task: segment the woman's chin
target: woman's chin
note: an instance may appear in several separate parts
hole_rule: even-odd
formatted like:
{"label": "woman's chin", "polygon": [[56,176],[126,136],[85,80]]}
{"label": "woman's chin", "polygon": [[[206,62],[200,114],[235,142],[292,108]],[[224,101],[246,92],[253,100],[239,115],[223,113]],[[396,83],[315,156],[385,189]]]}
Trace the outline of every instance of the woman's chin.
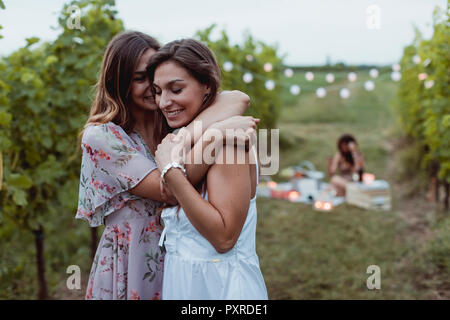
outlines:
{"label": "woman's chin", "polygon": [[155,100],[151,99],[144,98],[142,102],[138,105],[142,108],[146,110],[156,111],[158,108],[158,107],[154,101]]}
{"label": "woman's chin", "polygon": [[168,121],[169,128],[170,127],[174,129],[183,127],[186,123],[179,121]]}
{"label": "woman's chin", "polygon": [[167,119],[167,116],[166,118],[167,122],[170,127],[173,128],[179,128],[184,126],[188,124],[191,121],[189,121],[183,117],[184,118],[176,119]]}

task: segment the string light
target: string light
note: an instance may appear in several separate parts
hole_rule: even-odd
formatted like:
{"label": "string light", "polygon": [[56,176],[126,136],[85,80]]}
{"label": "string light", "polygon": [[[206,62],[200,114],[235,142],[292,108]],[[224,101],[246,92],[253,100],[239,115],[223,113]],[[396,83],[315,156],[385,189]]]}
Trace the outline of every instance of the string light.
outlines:
{"label": "string light", "polygon": [[392,66],[392,70],[396,72],[399,72],[401,68],[402,67],[398,64],[393,64]]}
{"label": "string light", "polygon": [[[229,72],[235,69],[245,72],[242,77],[243,81],[248,84],[252,82],[256,76],[256,78],[264,81],[264,85],[267,90],[273,90],[278,86],[287,88],[291,94],[297,96],[302,90],[298,84],[278,83],[271,79],[267,79],[263,74],[253,74],[238,65],[235,66],[231,61],[225,61],[222,66],[225,72]],[[339,85],[331,85],[326,88],[322,87],[315,89],[317,98],[324,98],[327,94],[327,90],[332,91],[338,89],[340,97],[343,99],[348,99],[351,94],[349,88],[339,88]],[[401,68],[400,64],[396,63],[391,66],[393,71],[389,74],[392,80],[398,82],[402,77],[400,72]],[[373,91],[375,88],[375,83],[371,80],[360,81],[355,84],[349,84],[349,86],[354,86],[360,84],[364,87],[366,91]],[[417,75],[420,81],[424,81],[424,88],[428,89],[434,86],[434,80],[425,81],[429,75],[425,73],[421,73]],[[356,72],[348,72],[347,76],[348,82],[354,82],[359,78]],[[369,76],[373,79],[378,78],[380,74],[379,70],[375,68],[369,69]],[[326,82],[331,84],[335,82],[335,75],[332,73],[326,73],[325,78]],[[292,68],[286,68],[284,71],[284,76],[291,79],[295,73]],[[310,82],[313,81],[315,76],[313,72],[309,71],[305,73],[305,79]],[[273,65],[268,62],[263,65],[264,71],[269,72],[273,71]],[[412,58],[415,63],[420,63],[420,57],[417,55]],[[244,58],[248,61],[253,61],[254,57],[249,54]],[[427,58],[423,63],[424,67],[431,63],[431,59]],[[313,89],[312,87],[305,86],[307,91]]]}
{"label": "string light", "polygon": [[334,75],[332,73],[328,73],[326,76],[326,81],[329,83],[333,83],[335,79]]}
{"label": "string light", "polygon": [[351,71],[348,75],[348,79],[351,83],[352,82],[356,81],[357,77],[356,73],[352,72]]}
{"label": "string light", "polygon": [[227,72],[229,72],[233,70],[233,64],[231,62],[227,61],[223,64],[223,69]]}
{"label": "string light", "polygon": [[370,80],[369,80],[365,82],[364,85],[364,86],[367,91],[371,91],[374,90],[375,86],[374,82]]}
{"label": "string light", "polygon": [[265,63],[264,66],[264,70],[267,72],[271,72],[273,69],[273,67],[271,63]]}
{"label": "string light", "polygon": [[350,95],[350,93],[349,89],[345,88],[343,88],[341,89],[339,95],[340,93],[341,98],[346,99],[348,99]]}
{"label": "string light", "polygon": [[251,83],[253,80],[253,75],[251,73],[247,72],[243,75],[243,81],[246,83]]}
{"label": "string light", "polygon": [[292,77],[294,73],[292,69],[289,68],[284,70],[284,75],[289,78],[290,78]]}
{"label": "string light", "polygon": [[299,94],[301,90],[299,86],[297,85],[292,85],[290,88],[290,93],[294,95],[298,95]]}
{"label": "string light", "polygon": [[433,87],[434,83],[434,80],[428,80],[424,82],[424,85],[426,89],[431,89],[429,88]]}
{"label": "string light", "polygon": [[325,88],[321,87],[316,90],[316,94],[318,98],[322,98],[326,96],[326,92]]}
{"label": "string light", "polygon": [[401,73],[397,71],[395,71],[391,73],[391,76],[392,80],[396,81],[396,82],[400,80],[401,78]]}
{"label": "string light", "polygon": [[378,70],[373,68],[373,70],[372,68],[369,72],[370,77],[375,78],[377,78],[379,73]]}
{"label": "string light", "polygon": [[429,76],[425,73],[422,73],[418,74],[418,77],[419,81],[423,81],[424,80]]}
{"label": "string light", "polygon": [[415,64],[419,64],[421,61],[421,59],[419,55],[414,55],[412,59]]}
{"label": "string light", "polygon": [[265,83],[265,85],[266,89],[271,91],[272,90],[275,88],[275,82],[272,80],[267,80]]}

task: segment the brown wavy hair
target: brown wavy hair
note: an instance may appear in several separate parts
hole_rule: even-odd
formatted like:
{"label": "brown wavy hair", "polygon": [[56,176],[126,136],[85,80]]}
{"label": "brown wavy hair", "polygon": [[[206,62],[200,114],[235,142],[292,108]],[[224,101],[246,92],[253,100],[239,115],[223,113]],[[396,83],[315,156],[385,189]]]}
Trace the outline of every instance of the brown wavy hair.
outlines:
{"label": "brown wavy hair", "polygon": [[[185,69],[193,77],[202,84],[206,84],[210,89],[210,93],[204,97],[202,105],[197,114],[212,104],[217,96],[221,82],[221,74],[219,66],[215,57],[211,50],[201,42],[193,39],[182,39],[167,43],[157,52],[151,57],[147,69],[147,73],[151,83],[153,83],[155,71],[158,66],[165,62],[172,61]],[[168,126],[165,118],[160,109],[158,109],[155,116],[155,128],[160,130],[155,130],[153,137],[153,144],[158,145],[166,135],[167,131]],[[152,85],[152,87],[153,94],[156,94]],[[170,127],[168,130],[173,131]]]}
{"label": "brown wavy hair", "polygon": [[117,35],[109,42],[104,55],[99,76],[98,81],[95,87],[95,98],[91,106],[89,117],[78,137],[78,145],[81,146],[81,139],[85,129],[90,125],[103,124],[110,121],[122,127],[127,134],[134,128],[135,121],[127,104],[131,89],[131,83],[133,78],[133,74],[141,57],[147,49],[159,50],[160,46],[157,40],[150,36],[138,31],[126,31]]}
{"label": "brown wavy hair", "polygon": [[337,142],[337,146],[340,153],[343,158],[349,163],[353,166],[355,163],[351,152],[344,152],[342,148],[343,143],[344,144],[348,145],[351,142],[355,142],[353,143],[357,144],[357,142],[353,135],[349,134],[342,134],[344,135],[340,136]]}
{"label": "brown wavy hair", "polygon": [[[214,101],[218,93],[221,82],[221,73],[216,59],[212,51],[202,43],[193,39],[183,39],[170,42],[165,45],[156,53],[151,57],[147,68],[147,72],[151,83],[153,83],[155,71],[159,65],[165,62],[171,61],[182,67],[199,82],[206,85],[210,88],[210,93],[205,96],[197,115],[203,110],[211,105]],[[155,116],[155,128],[158,128],[153,136],[153,145],[159,145],[165,136],[166,129],[173,130],[168,127],[166,119],[159,108]],[[202,194],[206,192],[206,177],[194,188]],[[158,220],[160,218],[162,209],[170,207],[170,205],[165,204],[157,209]],[[156,127],[157,125],[166,126],[166,128]],[[181,206],[177,205],[177,214]],[[153,86],[152,87],[153,94],[155,94]]]}

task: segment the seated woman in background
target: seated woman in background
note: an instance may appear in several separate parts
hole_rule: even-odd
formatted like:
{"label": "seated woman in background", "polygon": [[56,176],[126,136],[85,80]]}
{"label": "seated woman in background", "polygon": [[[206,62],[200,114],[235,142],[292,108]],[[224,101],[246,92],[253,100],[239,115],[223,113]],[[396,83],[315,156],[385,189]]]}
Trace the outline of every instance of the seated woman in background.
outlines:
{"label": "seated woman in background", "polygon": [[329,170],[332,186],[337,190],[337,196],[345,196],[346,184],[351,181],[353,181],[353,175],[358,173],[360,182],[361,180],[365,163],[364,162],[364,157],[358,149],[357,143],[354,137],[349,134],[344,134],[339,138],[337,143],[338,151],[333,158]]}

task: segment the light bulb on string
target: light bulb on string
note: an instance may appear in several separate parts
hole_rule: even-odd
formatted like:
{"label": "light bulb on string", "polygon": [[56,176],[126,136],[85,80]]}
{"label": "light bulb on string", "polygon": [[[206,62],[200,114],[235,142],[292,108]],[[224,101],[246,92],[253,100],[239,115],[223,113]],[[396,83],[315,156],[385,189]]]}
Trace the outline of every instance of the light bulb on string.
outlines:
{"label": "light bulb on string", "polygon": [[400,80],[401,78],[401,73],[397,71],[395,71],[391,73],[391,76],[392,80],[396,81],[396,82]]}
{"label": "light bulb on string", "polygon": [[414,55],[412,59],[415,64],[419,64],[421,61],[421,59],[419,55]]}
{"label": "light bulb on string", "polygon": [[307,81],[312,81],[314,78],[314,74],[311,72],[307,72],[305,75],[305,77]]}
{"label": "light bulb on string", "polygon": [[433,87],[434,83],[434,80],[428,80],[424,82],[424,85],[426,89],[431,89],[429,88]]}
{"label": "light bulb on string", "polygon": [[379,74],[378,70],[374,68],[370,70],[369,73],[370,77],[375,78],[377,78]]}
{"label": "light bulb on string", "polygon": [[301,89],[298,85],[292,85],[290,88],[290,93],[294,95],[298,95],[300,93]]}
{"label": "light bulb on string", "polygon": [[326,92],[325,88],[321,87],[316,90],[316,94],[318,98],[322,98],[326,96]]}
{"label": "light bulb on string", "polygon": [[246,56],[246,60],[249,62],[252,62],[254,58],[253,57],[251,54],[247,54]]}
{"label": "light bulb on string", "polygon": [[341,98],[346,99],[348,99],[350,95],[350,90],[346,88],[342,88],[340,91],[340,93],[339,93]]}
{"label": "light bulb on string", "polygon": [[267,80],[265,83],[265,85],[266,89],[270,91],[274,89],[275,87],[275,82],[272,80]]}
{"label": "light bulb on string", "polygon": [[243,81],[246,83],[251,83],[253,80],[253,75],[251,73],[247,72],[243,75]]}
{"label": "light bulb on string", "polygon": [[352,82],[356,81],[357,77],[356,73],[352,72],[351,71],[348,75],[348,79],[351,83]]}
{"label": "light bulb on string", "polygon": [[374,90],[375,86],[374,82],[370,80],[369,80],[365,82],[364,85],[364,86],[367,91],[371,91]]}
{"label": "light bulb on string", "polygon": [[264,66],[264,70],[267,72],[271,72],[273,69],[273,67],[271,63],[265,63]]}
{"label": "light bulb on string", "polygon": [[332,73],[328,73],[326,76],[326,81],[329,83],[333,83],[335,79],[335,77]]}
{"label": "light bulb on string", "polygon": [[223,67],[224,71],[229,72],[233,70],[233,63],[229,62],[231,61],[226,61],[223,65]]}
{"label": "light bulb on string", "polygon": [[286,77],[290,78],[292,77],[294,73],[292,69],[288,68],[284,70],[284,74]]}
{"label": "light bulb on string", "polygon": [[422,73],[418,74],[418,77],[419,81],[423,81],[424,80],[429,76],[425,73]]}
{"label": "light bulb on string", "polygon": [[401,68],[400,64],[393,64],[392,66],[392,70],[396,72],[399,72]]}

